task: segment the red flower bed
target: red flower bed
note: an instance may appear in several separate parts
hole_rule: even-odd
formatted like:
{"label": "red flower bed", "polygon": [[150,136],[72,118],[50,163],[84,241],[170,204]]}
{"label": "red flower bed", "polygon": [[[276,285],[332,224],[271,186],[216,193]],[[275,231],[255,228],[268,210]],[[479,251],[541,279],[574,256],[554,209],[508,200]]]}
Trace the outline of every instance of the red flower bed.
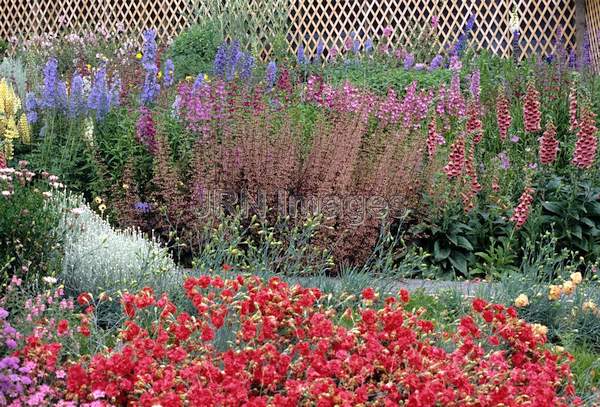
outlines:
{"label": "red flower bed", "polygon": [[124,345],[108,354],[97,354],[88,361],[75,364],[68,369],[67,386],[72,399],[89,400],[101,393],[110,404],[150,406],[213,405],[242,406],[353,406],[358,405],[405,406],[462,405],[485,406],[497,405],[566,406],[574,403],[568,354],[553,354],[545,344],[545,333],[519,319],[514,309],[475,300],[473,314],[464,316],[454,331],[439,332],[433,323],[404,308],[409,298],[406,292],[380,301],[372,290],[364,290],[361,306],[337,313],[318,289],[290,286],[275,277],[267,282],[256,277],[229,279],[204,276],[188,279],[183,286],[198,315],[177,310],[165,295],[158,297],[148,287],[136,295],[125,295],[123,302],[129,319],[121,333]]}

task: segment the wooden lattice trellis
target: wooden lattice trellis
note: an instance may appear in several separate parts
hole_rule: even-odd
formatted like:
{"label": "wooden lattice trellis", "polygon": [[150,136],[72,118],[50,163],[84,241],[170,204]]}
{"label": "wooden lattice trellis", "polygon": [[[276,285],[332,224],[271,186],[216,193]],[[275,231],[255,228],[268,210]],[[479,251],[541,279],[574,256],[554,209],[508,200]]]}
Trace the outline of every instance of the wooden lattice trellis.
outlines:
{"label": "wooden lattice trellis", "polygon": [[600,71],[600,0],[587,0],[587,23],[591,55],[596,70]]}
{"label": "wooden lattice trellis", "polygon": [[[476,19],[471,44],[478,48],[487,48],[504,57],[512,55],[510,24],[511,11],[516,7],[520,18],[521,46],[524,54],[537,53],[544,55],[553,53],[556,34],[560,28],[568,49],[575,44],[575,0],[340,0],[287,0],[290,28],[287,38],[293,50],[302,42],[308,54],[315,52],[319,40],[323,40],[328,48],[343,46],[344,40],[352,31],[363,45],[368,37],[380,37],[386,25],[396,28],[394,40],[409,42],[416,27],[423,27],[436,15],[439,19],[440,47],[448,46],[456,40],[471,13],[475,13]],[[163,38],[172,37],[192,23],[196,12],[204,10],[202,0],[47,0],[0,0],[0,36],[4,38],[53,31],[59,28],[82,31],[94,27],[103,26],[110,30],[121,24],[130,32],[139,32],[148,27],[157,28]],[[587,0],[587,24],[590,29],[590,39],[595,61],[600,66],[600,41],[596,34],[600,29],[600,0]],[[261,0],[249,0],[254,12],[261,13]],[[263,55],[267,55],[268,48],[266,43]],[[266,35],[270,27],[266,24],[264,28]]]}

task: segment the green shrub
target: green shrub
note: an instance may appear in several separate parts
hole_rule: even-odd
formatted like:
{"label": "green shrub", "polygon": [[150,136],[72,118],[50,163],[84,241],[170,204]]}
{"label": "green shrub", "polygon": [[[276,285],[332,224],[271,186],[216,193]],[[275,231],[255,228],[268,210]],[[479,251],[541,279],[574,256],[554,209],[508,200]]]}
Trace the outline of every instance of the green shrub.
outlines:
{"label": "green shrub", "polygon": [[51,192],[47,180],[36,177],[31,181],[27,181],[28,175],[25,169],[14,170],[9,168],[0,170],[0,189],[2,193],[0,200],[0,284],[4,285],[15,273],[22,273],[27,282],[33,282],[41,277],[54,273],[60,264],[61,252],[61,244],[60,235],[55,231],[59,221],[59,215],[48,208],[47,199]]}
{"label": "green shrub", "polygon": [[218,47],[223,40],[216,24],[207,22],[201,25],[197,24],[190,27],[181,33],[174,41],[166,53],[165,57],[173,60],[175,68],[175,75],[177,81],[187,76],[195,76],[201,72],[208,72],[212,70],[212,63]]}
{"label": "green shrub", "polygon": [[385,64],[364,62],[357,63],[348,62],[347,64],[326,69],[325,74],[328,77],[335,83],[340,83],[347,80],[356,85],[370,89],[380,94],[386,94],[389,88],[393,88],[398,94],[403,94],[405,90],[412,82],[416,81],[418,88],[436,88],[441,84],[450,82],[452,75],[451,71],[444,69],[440,69],[432,71],[422,70],[407,70],[402,67],[391,67]]}

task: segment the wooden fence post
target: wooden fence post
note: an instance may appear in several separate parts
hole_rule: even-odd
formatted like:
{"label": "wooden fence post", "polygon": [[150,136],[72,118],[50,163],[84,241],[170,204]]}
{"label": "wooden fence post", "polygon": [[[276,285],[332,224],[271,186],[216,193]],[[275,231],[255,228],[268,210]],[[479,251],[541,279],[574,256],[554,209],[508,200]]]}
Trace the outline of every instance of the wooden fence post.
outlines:
{"label": "wooden fence post", "polygon": [[586,0],[575,0],[575,14],[576,12],[575,21],[576,41],[576,45],[578,61],[582,59],[583,53],[583,46],[585,41],[586,29]]}

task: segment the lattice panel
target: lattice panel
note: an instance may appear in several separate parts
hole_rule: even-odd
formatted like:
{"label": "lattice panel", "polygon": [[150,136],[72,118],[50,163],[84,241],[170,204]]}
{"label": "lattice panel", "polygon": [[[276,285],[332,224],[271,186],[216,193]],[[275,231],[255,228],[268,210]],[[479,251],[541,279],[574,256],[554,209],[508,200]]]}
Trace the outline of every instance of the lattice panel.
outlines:
{"label": "lattice panel", "polygon": [[593,63],[595,67],[596,71],[600,71],[600,0],[587,0],[587,22],[588,32]]}
{"label": "lattice panel", "polygon": [[[456,40],[471,12],[476,15],[472,45],[478,48],[487,48],[504,57],[511,56],[511,37],[509,23],[512,9],[516,5],[520,18],[522,54],[538,53],[545,55],[553,52],[557,29],[561,28],[569,49],[575,43],[575,0],[325,0],[282,0],[288,3],[290,30],[286,38],[294,51],[301,42],[309,54],[314,53],[320,38],[324,41],[328,50],[335,46],[342,50],[346,38],[352,31],[363,45],[368,37],[380,37],[388,24],[396,29],[394,41],[408,43],[417,28],[425,26],[434,15],[439,17],[440,48],[451,46]],[[113,29],[120,23],[124,25],[127,31],[137,33],[148,27],[157,28],[163,39],[174,36],[192,22],[196,10],[206,13],[206,1],[200,0],[0,0],[0,36],[7,38],[56,30],[60,27],[83,31],[91,26]],[[588,26],[595,30],[600,30],[600,0],[588,0]],[[269,55],[268,40],[271,28],[267,18],[258,30],[264,43],[263,58]],[[263,14],[264,0],[249,0],[249,7],[254,19]],[[597,35],[591,35],[595,61],[600,64],[600,45]]]}

